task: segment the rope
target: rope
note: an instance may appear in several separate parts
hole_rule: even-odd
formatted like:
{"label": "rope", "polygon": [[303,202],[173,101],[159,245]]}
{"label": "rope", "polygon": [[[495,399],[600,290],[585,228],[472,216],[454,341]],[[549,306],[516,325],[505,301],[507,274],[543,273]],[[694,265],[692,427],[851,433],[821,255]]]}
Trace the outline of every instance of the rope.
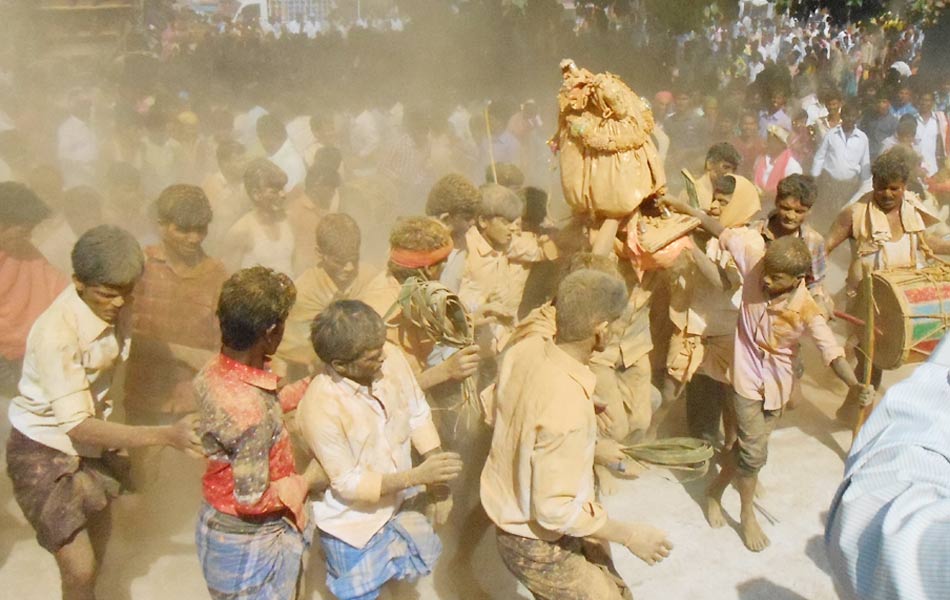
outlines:
{"label": "rope", "polygon": [[[456,294],[438,282],[425,280],[418,277],[410,277],[404,283],[397,299],[386,315],[390,315],[399,309],[404,318],[423,331],[430,340],[451,347],[460,349],[470,346],[474,343],[474,329],[471,323],[470,316]],[[434,410],[458,410],[464,408],[476,411],[480,416],[481,408],[474,374],[461,382],[461,401],[453,406]]]}
{"label": "rope", "polygon": [[685,471],[698,477],[706,473],[708,465],[714,454],[714,449],[709,442],[695,438],[683,437],[661,439],[653,442],[629,445],[623,448],[623,452],[636,461],[647,465],[674,470]]}

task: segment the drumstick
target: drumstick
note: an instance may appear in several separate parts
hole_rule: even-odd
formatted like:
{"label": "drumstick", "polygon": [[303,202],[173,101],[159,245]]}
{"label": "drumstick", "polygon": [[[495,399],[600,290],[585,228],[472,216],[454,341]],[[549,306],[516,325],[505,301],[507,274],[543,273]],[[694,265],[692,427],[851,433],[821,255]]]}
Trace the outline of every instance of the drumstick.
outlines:
{"label": "drumstick", "polygon": [[484,109],[484,117],[487,135],[488,137],[487,143],[491,169],[493,179],[493,183],[498,184],[498,179],[495,160],[493,150],[493,144],[492,135],[489,117],[489,107],[486,105]]}
{"label": "drumstick", "polygon": [[[875,336],[875,311],[873,295],[873,282],[870,267],[864,265],[864,275],[862,282],[867,303],[867,316],[865,322],[865,364],[862,383],[866,386],[871,385],[873,372],[873,367]],[[852,432],[852,444],[873,409],[873,402],[860,408]]]}

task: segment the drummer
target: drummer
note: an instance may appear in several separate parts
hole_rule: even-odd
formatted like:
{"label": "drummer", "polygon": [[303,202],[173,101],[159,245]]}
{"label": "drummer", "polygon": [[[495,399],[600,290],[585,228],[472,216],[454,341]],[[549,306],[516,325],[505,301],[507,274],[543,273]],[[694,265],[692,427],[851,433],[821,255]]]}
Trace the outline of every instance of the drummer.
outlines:
{"label": "drummer", "polygon": [[[854,299],[864,264],[873,271],[900,268],[916,269],[924,267],[937,254],[950,254],[950,240],[946,240],[927,232],[927,228],[939,222],[939,218],[924,207],[917,195],[905,189],[910,176],[906,162],[890,150],[878,157],[872,165],[872,178],[873,190],[863,196],[856,202],[845,207],[839,214],[826,240],[828,254],[847,239],[851,241],[852,259],[848,277],[848,296]],[[855,407],[843,405],[838,413],[840,419],[851,421],[848,415]],[[876,389],[880,385],[881,371],[873,367],[872,383]],[[862,376],[864,359],[858,352],[858,377]]]}

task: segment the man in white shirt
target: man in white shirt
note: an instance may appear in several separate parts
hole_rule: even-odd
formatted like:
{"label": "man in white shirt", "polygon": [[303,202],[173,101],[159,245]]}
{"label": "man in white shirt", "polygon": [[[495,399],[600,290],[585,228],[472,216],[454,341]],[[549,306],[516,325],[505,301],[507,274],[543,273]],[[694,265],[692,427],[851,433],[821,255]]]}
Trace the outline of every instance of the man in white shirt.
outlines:
{"label": "man in white shirt", "polygon": [[66,188],[82,185],[91,185],[95,184],[96,169],[100,151],[98,138],[90,125],[92,105],[91,100],[80,92],[74,92],[68,102],[69,117],[57,129],[57,153]]}
{"label": "man in white shirt", "polygon": [[821,217],[833,217],[857,190],[861,183],[870,177],[870,158],[868,135],[856,127],[859,111],[855,105],[849,104],[842,109],[840,125],[829,131],[822,141],[815,155],[810,174],[818,180],[820,202],[815,207],[821,209]]}
{"label": "man in white shirt", "polygon": [[921,95],[918,103],[919,111],[917,117],[916,146],[922,157],[922,165],[928,177],[933,176],[938,170],[938,149],[940,145],[941,134],[939,122],[937,115],[934,111],[935,100],[933,92],[926,92]]}
{"label": "man in white shirt", "polygon": [[[444,522],[452,503],[445,483],[457,477],[463,465],[457,454],[444,452],[425,397],[404,355],[394,346],[385,345],[386,327],[381,317],[369,306],[353,299],[334,302],[315,318],[311,338],[316,354],[327,367],[314,378],[298,408],[297,421],[305,441],[330,478],[330,488],[311,504],[328,564],[327,585],[337,599],[373,598],[388,580],[414,578],[430,573],[441,551],[441,544],[425,515],[409,510],[400,510],[406,500],[417,494],[419,486],[427,486],[430,497],[429,517],[437,523]],[[413,468],[411,454],[413,447],[423,458],[422,464]]]}
{"label": "man in white shirt", "polygon": [[271,162],[280,167],[287,176],[287,182],[283,191],[288,194],[301,190],[307,174],[306,164],[288,136],[285,126],[278,118],[272,115],[263,115],[258,119],[256,127],[258,138]]}
{"label": "man in white shirt", "polygon": [[64,600],[85,600],[93,598],[98,562],[95,548],[100,551],[108,539],[108,504],[122,490],[121,461],[114,450],[164,445],[200,453],[201,445],[194,431],[195,420],[189,416],[171,426],[135,427],[107,421],[114,405],[110,390],[118,368],[129,357],[130,341],[127,309],[132,291],[143,270],[144,258],[138,243],[127,231],[103,224],[84,233],[72,251],[73,282],[35,322],[29,334],[18,396],[10,400],[9,417],[12,428],[6,449],[7,471],[12,481],[14,497],[33,529],[41,546],[54,555],[60,572]]}

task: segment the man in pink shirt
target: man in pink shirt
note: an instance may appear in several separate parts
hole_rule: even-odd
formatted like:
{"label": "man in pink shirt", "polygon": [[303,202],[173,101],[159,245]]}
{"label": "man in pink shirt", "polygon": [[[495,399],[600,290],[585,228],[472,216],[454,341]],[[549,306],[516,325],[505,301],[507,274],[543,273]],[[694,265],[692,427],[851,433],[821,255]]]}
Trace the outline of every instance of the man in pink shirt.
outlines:
{"label": "man in pink shirt", "polygon": [[714,529],[725,525],[720,501],[725,488],[735,479],[741,502],[740,533],[747,548],[758,553],[771,543],[756,519],[753,503],[758,473],[766,463],[769,437],[790,397],[794,382],[793,368],[801,337],[807,333],[813,338],[825,362],[850,389],[849,395],[863,405],[869,402],[873,388],[859,383],[844,356],[844,351],[829,328],[822,309],[809,292],[805,279],[811,268],[812,255],[802,238],[790,236],[778,238],[767,246],[758,231],[747,228],[724,228],[719,221],[696,209],[680,203],[668,202],[669,207],[700,219],[704,228],[719,238],[721,246],[731,254],[743,279],[740,311],[736,336],[733,372],[733,386],[738,429],[738,446],[722,457],[721,471],[706,489],[707,520]]}

